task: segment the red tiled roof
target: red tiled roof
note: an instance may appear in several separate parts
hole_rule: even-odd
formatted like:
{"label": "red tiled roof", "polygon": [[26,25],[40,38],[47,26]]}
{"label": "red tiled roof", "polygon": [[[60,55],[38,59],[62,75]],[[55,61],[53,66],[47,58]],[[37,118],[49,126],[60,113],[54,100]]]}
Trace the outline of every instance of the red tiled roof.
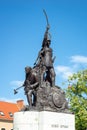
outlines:
{"label": "red tiled roof", "polygon": [[4,115],[3,117],[0,113],[0,119],[5,120],[13,120],[13,118],[12,116],[11,118],[9,113],[15,114],[14,113],[19,111],[19,109],[16,103],[12,103],[1,101],[0,102],[0,112],[3,112],[4,114]]}

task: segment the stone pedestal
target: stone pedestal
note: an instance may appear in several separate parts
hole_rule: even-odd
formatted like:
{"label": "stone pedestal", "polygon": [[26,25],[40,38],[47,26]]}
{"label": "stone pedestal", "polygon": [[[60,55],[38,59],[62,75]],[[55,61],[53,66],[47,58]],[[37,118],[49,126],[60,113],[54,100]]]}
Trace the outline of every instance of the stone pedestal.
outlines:
{"label": "stone pedestal", "polygon": [[14,114],[14,124],[13,126],[14,130],[75,130],[75,116],[71,114],[61,113],[53,112],[43,111],[39,112],[31,111],[27,111],[23,112],[18,112]]}

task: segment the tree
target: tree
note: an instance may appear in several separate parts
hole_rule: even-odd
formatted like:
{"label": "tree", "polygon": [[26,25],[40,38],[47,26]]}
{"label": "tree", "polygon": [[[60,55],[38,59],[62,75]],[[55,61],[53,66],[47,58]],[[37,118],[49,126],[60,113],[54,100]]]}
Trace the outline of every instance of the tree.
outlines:
{"label": "tree", "polygon": [[67,89],[66,88],[66,93],[69,103],[69,107],[72,113],[73,112],[75,115],[75,122],[76,130],[86,130],[87,128],[87,70],[83,70],[83,71],[78,72],[69,77],[68,81],[69,85]]}

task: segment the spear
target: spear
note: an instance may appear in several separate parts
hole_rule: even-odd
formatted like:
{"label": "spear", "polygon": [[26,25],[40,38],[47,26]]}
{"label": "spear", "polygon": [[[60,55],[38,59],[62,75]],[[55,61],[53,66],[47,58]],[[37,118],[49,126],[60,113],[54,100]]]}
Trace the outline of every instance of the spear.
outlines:
{"label": "spear", "polygon": [[47,24],[47,30],[51,29],[50,28],[49,21],[48,22],[48,17],[45,10],[43,9],[44,14],[46,18]]}
{"label": "spear", "polygon": [[50,29],[49,20],[48,22],[48,17],[45,10],[43,8],[44,16],[45,14],[47,24],[46,29],[44,36],[44,38],[42,44],[42,48],[44,46],[45,42],[45,41],[49,39],[50,41],[51,37],[51,36],[49,32],[47,31]]}

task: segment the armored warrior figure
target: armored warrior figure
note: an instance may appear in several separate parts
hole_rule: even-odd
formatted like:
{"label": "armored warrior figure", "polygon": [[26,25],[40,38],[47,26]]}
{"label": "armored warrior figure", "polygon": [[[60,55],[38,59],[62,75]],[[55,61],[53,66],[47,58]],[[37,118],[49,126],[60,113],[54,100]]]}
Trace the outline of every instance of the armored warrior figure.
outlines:
{"label": "armored warrior figure", "polygon": [[[25,93],[27,97],[28,103],[30,107],[35,106],[36,100],[36,90],[38,86],[38,80],[35,74],[32,74],[32,68],[30,67],[25,67],[26,79],[25,77],[24,85],[23,83]],[[33,95],[33,100],[32,98]]]}
{"label": "armored warrior figure", "polygon": [[44,65],[46,68],[46,75],[45,73],[46,77],[45,76],[46,79],[45,80],[49,81],[52,87],[55,86],[55,73],[53,65],[52,53],[52,49],[50,48],[50,44],[51,40],[47,39],[45,43],[43,48],[44,52]]}
{"label": "armored warrior figure", "polygon": [[47,24],[46,31],[44,35],[44,38],[42,43],[42,47],[38,54],[38,56],[35,63],[34,64],[34,65],[39,66],[40,70],[41,79],[41,83],[44,81],[48,81],[52,87],[55,86],[55,73],[54,69],[53,64],[55,58],[52,58],[53,54],[53,52],[52,48],[50,48],[51,41],[50,34],[48,31],[50,28],[48,21],[48,19],[46,13],[47,12],[44,12],[47,20]]}

